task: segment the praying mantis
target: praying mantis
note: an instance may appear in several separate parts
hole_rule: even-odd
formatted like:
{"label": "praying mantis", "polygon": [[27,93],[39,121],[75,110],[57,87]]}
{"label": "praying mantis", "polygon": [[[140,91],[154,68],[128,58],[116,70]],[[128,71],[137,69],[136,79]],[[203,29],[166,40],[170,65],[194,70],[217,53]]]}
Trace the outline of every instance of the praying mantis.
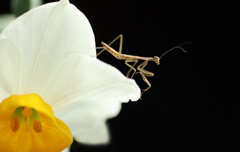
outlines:
{"label": "praying mantis", "polygon": [[[98,56],[106,50],[116,58],[116,59],[121,60],[125,60],[125,64],[130,68],[127,73],[126,76],[126,77],[131,78],[137,73],[139,73],[141,76],[143,80],[148,86],[147,88],[143,89],[142,90],[142,94],[151,88],[151,84],[148,80],[147,77],[153,77],[154,75],[154,73],[146,70],[145,68],[150,61],[152,61],[156,63],[158,65],[160,65],[160,61],[162,57],[166,55],[168,53],[176,49],[180,49],[182,52],[187,53],[187,51],[183,49],[180,45],[174,47],[168,50],[159,57],[158,56],[150,57],[145,57],[133,55],[125,54],[122,53],[123,39],[123,35],[121,34],[118,36],[108,44],[101,42],[102,46],[103,47],[97,47],[97,49],[103,49],[96,55]],[[119,39],[120,41],[119,46],[119,50],[118,52],[110,46],[112,44]],[[137,61],[141,61],[143,62],[136,67],[138,68],[135,68],[136,64],[139,62]],[[132,71],[133,71],[131,77],[129,76]],[[132,65],[128,64],[132,62],[133,63]]]}

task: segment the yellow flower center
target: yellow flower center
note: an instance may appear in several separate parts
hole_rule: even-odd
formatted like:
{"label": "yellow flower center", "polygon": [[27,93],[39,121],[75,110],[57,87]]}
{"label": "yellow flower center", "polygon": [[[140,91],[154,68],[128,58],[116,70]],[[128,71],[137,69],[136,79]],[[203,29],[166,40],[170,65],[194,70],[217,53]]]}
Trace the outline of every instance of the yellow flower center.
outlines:
{"label": "yellow flower center", "polygon": [[43,101],[43,100],[39,95],[35,94],[30,94],[26,95],[13,95],[3,100],[0,104],[0,152],[42,152],[47,151],[56,152],[60,152],[66,148],[71,145],[73,138],[70,130],[64,122],[55,117],[50,105]]}
{"label": "yellow flower center", "polygon": [[19,131],[20,125],[25,128],[25,131],[29,132],[32,127],[35,132],[42,132],[42,129],[41,118],[37,111],[31,108],[27,107],[20,107],[16,108],[13,114],[11,119],[11,123],[10,125],[13,132]]}

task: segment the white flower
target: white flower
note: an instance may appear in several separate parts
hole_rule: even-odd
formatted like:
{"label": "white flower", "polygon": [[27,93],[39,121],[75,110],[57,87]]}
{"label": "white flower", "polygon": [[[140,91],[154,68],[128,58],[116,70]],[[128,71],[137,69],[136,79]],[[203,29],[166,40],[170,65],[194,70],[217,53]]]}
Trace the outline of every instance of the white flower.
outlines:
{"label": "white flower", "polygon": [[[73,5],[66,0],[60,0],[60,2],[49,3],[36,8],[26,13],[15,20],[6,27],[0,35],[0,102],[0,122],[0,151],[4,151],[7,147],[14,151],[44,151],[50,151],[47,146],[52,142],[48,143],[41,140],[41,135],[45,130],[45,126],[49,127],[51,119],[61,132],[67,131],[66,136],[70,137],[66,127],[61,123],[60,118],[70,129],[73,136],[77,138],[80,142],[92,144],[106,143],[109,139],[108,132],[105,121],[109,118],[114,117],[120,112],[122,102],[135,101],[140,98],[140,90],[134,80],[127,78],[115,68],[97,59],[96,56],[95,41],[92,29],[86,17]],[[22,137],[16,135],[20,130],[26,139],[31,131],[31,139],[27,140],[31,143],[25,143],[18,148],[16,143],[21,141]],[[59,147],[56,151],[60,151],[67,147]],[[58,120],[52,115],[51,108],[53,111]],[[11,133],[11,139],[6,138],[10,137],[7,132]],[[59,146],[62,144],[51,141]],[[6,134],[4,141],[2,134]],[[5,147],[6,142],[10,145]],[[63,126],[63,130],[58,126]],[[11,145],[16,149],[11,149]],[[11,131],[4,131],[8,129]]]}

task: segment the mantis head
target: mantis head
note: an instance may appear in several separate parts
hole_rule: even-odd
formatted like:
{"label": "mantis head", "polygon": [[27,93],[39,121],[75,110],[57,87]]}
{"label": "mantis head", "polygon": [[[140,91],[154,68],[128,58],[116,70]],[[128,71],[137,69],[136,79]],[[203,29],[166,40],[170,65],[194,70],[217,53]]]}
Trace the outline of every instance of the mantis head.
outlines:
{"label": "mantis head", "polygon": [[154,62],[158,65],[160,64],[160,57],[156,56],[153,57]]}

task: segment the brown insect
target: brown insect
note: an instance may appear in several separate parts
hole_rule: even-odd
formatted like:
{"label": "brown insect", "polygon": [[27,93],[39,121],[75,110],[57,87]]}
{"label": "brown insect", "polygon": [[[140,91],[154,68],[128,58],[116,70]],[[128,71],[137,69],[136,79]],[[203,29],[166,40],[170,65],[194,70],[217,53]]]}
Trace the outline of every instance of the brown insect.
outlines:
{"label": "brown insect", "polygon": [[[153,77],[154,75],[155,74],[151,72],[144,69],[147,65],[149,61],[153,61],[154,62],[158,65],[160,65],[160,61],[162,57],[171,51],[176,49],[180,49],[181,50],[185,53],[187,53],[187,51],[183,49],[180,45],[174,47],[168,50],[159,57],[158,56],[150,57],[135,56],[135,55],[122,54],[123,36],[122,34],[121,34],[108,44],[107,44],[103,42],[100,43],[104,46],[102,47],[97,47],[97,49],[103,49],[96,55],[98,56],[103,52],[106,50],[116,58],[116,59],[121,60],[125,60],[125,64],[130,68],[126,75],[126,77],[132,78],[137,73],[135,72],[140,73],[144,82],[148,85],[148,87],[144,89],[142,89],[142,94],[151,88],[151,84],[146,77]],[[119,51],[118,52],[110,46],[112,44],[119,39],[120,40],[119,49]],[[135,67],[139,60],[142,60],[143,62],[135,68]],[[129,77],[130,74],[133,69],[133,72],[131,76],[132,77]],[[133,62],[132,66],[128,63]]]}

